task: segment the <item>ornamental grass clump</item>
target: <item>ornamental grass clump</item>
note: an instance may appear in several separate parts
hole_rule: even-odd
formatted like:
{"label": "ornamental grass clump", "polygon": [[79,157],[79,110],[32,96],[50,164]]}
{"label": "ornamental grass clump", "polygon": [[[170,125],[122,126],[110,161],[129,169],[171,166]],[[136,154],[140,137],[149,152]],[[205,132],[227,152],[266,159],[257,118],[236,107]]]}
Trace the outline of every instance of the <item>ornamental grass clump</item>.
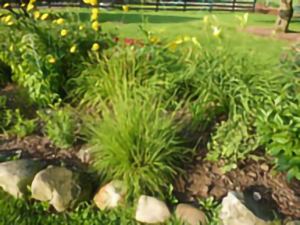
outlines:
{"label": "ornamental grass clump", "polygon": [[163,106],[161,102],[158,98],[147,96],[142,97],[134,91],[117,96],[110,102],[112,106],[104,108],[102,115],[102,122],[96,126],[91,128],[91,138],[90,142],[95,156],[94,168],[100,172],[105,174],[109,179],[120,179],[124,181],[128,188],[129,192],[127,197],[143,194],[159,194],[163,197],[163,188],[168,186],[181,170],[182,164],[187,162],[189,156],[193,153],[193,149],[184,147],[183,141],[179,139],[177,135],[180,129],[180,125],[174,122],[174,116],[163,113]]}

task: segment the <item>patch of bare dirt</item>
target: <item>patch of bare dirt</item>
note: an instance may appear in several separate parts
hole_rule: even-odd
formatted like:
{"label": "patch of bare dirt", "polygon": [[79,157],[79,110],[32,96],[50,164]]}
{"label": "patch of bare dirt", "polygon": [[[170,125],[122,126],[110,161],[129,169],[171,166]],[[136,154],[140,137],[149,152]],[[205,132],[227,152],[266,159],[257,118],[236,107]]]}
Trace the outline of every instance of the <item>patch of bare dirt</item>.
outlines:
{"label": "patch of bare dirt", "polygon": [[253,35],[257,35],[267,37],[272,37],[278,39],[285,40],[289,41],[298,42],[300,41],[300,32],[292,32],[292,31],[288,33],[280,33],[273,35],[272,32],[275,29],[271,27],[264,27],[248,26],[250,27],[246,27],[245,30],[246,32]]}

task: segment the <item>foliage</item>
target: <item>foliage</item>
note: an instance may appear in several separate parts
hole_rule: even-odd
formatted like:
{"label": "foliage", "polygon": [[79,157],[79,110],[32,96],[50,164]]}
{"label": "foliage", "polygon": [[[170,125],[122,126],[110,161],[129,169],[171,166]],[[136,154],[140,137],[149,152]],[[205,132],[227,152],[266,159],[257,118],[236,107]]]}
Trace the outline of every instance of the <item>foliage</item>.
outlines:
{"label": "foliage", "polygon": [[71,111],[75,110],[70,107],[66,107],[59,109],[60,108],[55,108],[52,110],[48,110],[49,114],[50,115],[44,114],[44,115],[40,112],[39,114],[42,120],[45,124],[43,128],[45,132],[47,137],[49,137],[54,144],[59,147],[64,148],[72,147],[74,143],[75,140],[78,127],[76,125],[76,114]]}
{"label": "foliage", "polygon": [[207,219],[207,223],[211,225],[218,225],[220,224],[219,213],[221,209],[222,205],[223,204],[220,204],[216,201],[215,200],[213,196],[211,196],[204,200],[199,200],[199,202],[206,211],[207,213],[206,212]]}
{"label": "foliage", "polygon": [[128,194],[136,196],[143,194],[150,193],[154,194],[157,193],[162,195],[163,187],[167,188],[167,184],[171,183],[172,179],[180,172],[182,163],[188,162],[194,150],[183,146],[183,141],[178,138],[177,134],[180,130],[180,125],[174,122],[174,116],[164,116],[161,100],[149,95],[145,95],[141,96],[139,92],[132,94],[122,92],[110,102],[113,110],[108,106],[103,111],[103,119],[97,127],[92,127],[91,140],[92,148],[95,154],[96,160],[94,165],[97,170],[106,174],[111,178],[116,179],[122,179],[132,192]]}

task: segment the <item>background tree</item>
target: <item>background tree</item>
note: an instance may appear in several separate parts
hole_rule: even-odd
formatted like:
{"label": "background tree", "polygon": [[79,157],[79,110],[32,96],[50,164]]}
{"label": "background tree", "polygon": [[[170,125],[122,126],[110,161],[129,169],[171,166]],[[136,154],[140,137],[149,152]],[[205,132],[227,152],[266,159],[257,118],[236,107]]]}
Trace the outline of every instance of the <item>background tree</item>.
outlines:
{"label": "background tree", "polygon": [[277,19],[275,25],[275,29],[277,33],[288,32],[288,27],[291,20],[293,16],[294,9],[293,8],[293,0],[281,0],[280,2],[280,6],[279,6]]}

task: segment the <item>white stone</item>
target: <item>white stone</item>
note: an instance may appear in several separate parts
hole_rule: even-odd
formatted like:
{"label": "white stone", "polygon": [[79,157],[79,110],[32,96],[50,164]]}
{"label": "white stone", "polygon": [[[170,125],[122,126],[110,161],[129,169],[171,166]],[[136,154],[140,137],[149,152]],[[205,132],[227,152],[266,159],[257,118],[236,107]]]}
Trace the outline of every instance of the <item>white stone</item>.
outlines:
{"label": "white stone", "polygon": [[236,196],[234,192],[229,192],[227,196],[223,199],[222,204],[222,208],[220,212],[219,217],[221,221],[221,225],[268,225],[272,223],[268,222],[267,222],[257,217],[249,210],[247,208]]}
{"label": "white stone", "polygon": [[136,213],[135,218],[137,221],[145,223],[152,223],[150,224],[162,222],[160,223],[162,223],[166,221],[171,216],[170,212],[168,208],[164,202],[152,197],[142,195],[139,199]]}
{"label": "white stone", "polygon": [[179,204],[176,208],[175,215],[176,213],[176,218],[191,225],[200,225],[198,224],[205,225],[206,223],[206,217],[205,213],[194,207],[186,204]]}
{"label": "white stone", "polygon": [[97,206],[102,210],[103,210],[106,208],[113,208],[117,206],[119,202],[123,201],[124,196],[126,193],[126,188],[124,187],[122,182],[118,181],[113,181],[100,188],[96,195],[95,194],[94,200]]}
{"label": "white stone", "polygon": [[78,173],[73,172],[65,168],[61,167],[57,167],[49,166],[48,168],[39,172],[35,177],[32,183],[31,189],[33,198],[42,201],[49,201],[49,203],[53,205],[55,209],[59,212],[65,211],[67,209],[76,207],[76,205],[82,201],[88,200],[90,196],[91,190],[91,185],[85,178]]}

